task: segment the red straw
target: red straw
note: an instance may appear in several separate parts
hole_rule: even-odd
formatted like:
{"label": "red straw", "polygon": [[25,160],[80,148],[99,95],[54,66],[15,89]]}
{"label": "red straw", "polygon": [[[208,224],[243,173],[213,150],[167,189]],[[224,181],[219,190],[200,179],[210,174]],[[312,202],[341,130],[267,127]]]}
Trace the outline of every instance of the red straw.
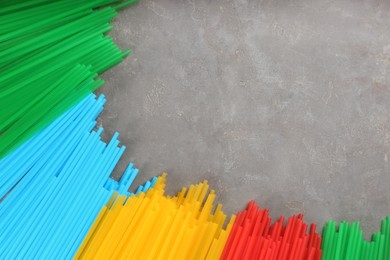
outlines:
{"label": "red straw", "polygon": [[246,210],[237,214],[237,217],[222,254],[221,259],[242,259],[246,260],[259,259],[273,259],[277,260],[282,259],[295,259],[299,260],[304,259],[320,259],[322,253],[320,247],[321,239],[316,231],[316,224],[310,225],[309,233],[307,233],[308,225],[303,222],[303,215],[301,214],[290,217],[287,222],[286,226],[284,226],[285,217],[281,216],[272,226],[268,210],[259,208],[252,200],[248,205]]}

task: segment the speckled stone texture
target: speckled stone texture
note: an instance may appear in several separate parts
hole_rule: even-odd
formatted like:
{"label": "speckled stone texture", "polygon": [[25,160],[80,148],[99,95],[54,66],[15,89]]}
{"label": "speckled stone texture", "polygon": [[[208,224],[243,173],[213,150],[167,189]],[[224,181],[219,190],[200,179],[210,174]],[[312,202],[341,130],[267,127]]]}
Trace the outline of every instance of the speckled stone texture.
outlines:
{"label": "speckled stone texture", "polygon": [[141,170],[136,185],[164,171],[168,172],[168,191],[172,194],[184,186],[207,179],[217,192],[218,200],[229,214],[242,209],[251,198],[264,207],[268,207],[273,217],[303,212],[307,221],[322,224],[328,219],[361,221],[366,233],[379,229],[379,220],[390,212],[390,1],[325,1],[195,0],[191,1],[167,0],[142,0],[139,4],[123,10],[114,23],[113,39],[123,48],[131,48],[134,52],[124,62],[104,75],[107,84],[100,90],[109,98],[101,120],[108,136],[117,130],[121,133],[121,140],[128,148],[114,176],[118,177],[130,160]]}

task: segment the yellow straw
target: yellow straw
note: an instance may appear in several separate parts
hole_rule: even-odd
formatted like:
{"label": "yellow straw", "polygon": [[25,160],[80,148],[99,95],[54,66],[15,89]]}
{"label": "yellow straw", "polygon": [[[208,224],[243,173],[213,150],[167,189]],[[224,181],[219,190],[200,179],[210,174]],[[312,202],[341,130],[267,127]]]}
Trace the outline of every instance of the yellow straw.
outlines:
{"label": "yellow straw", "polygon": [[215,259],[220,256],[234,222],[234,215],[225,229],[223,228],[226,217],[222,210],[222,205],[218,204],[213,212],[216,195],[213,190],[209,191],[209,185],[207,181],[195,185],[191,185],[189,189],[184,188],[174,197],[165,196],[166,173],[158,178],[154,187],[145,193],[141,193],[130,197],[114,194],[108,204],[103,208],[76,255],[74,259],[91,259],[95,258],[104,259]]}

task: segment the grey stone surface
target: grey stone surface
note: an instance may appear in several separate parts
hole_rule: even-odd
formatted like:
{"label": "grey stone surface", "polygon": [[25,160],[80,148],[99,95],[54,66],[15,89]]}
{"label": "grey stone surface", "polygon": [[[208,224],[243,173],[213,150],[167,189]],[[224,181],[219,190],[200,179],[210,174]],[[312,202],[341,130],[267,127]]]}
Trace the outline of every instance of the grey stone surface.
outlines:
{"label": "grey stone surface", "polygon": [[249,200],[254,199],[262,206],[269,208],[273,217],[303,212],[307,221],[323,224],[328,219],[362,221],[363,227],[368,233],[378,229],[380,219],[390,212],[390,116],[390,1],[296,1],[218,0],[212,1],[144,0],[122,11],[114,23],[113,38],[123,48],[131,48],[134,52],[124,62],[103,76],[107,83],[101,90],[109,99],[101,120],[108,136],[119,130],[121,140],[128,148],[114,176],[118,178],[128,162],[133,161],[140,170],[137,185],[164,171],[168,172],[168,193],[173,194],[181,187],[207,179],[217,192],[218,200],[229,214],[243,209]]}

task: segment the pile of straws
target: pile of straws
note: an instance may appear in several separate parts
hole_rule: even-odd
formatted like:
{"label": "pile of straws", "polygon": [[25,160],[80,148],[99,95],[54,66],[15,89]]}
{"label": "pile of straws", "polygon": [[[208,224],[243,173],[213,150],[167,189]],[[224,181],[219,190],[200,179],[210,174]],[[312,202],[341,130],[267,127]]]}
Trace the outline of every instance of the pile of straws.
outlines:
{"label": "pile of straws", "polygon": [[[74,255],[101,209],[108,201],[113,194],[131,195],[128,190],[138,172],[131,163],[118,183],[109,177],[124,151],[125,147],[120,148],[116,133],[108,145],[100,140],[101,128],[96,131],[92,131],[96,124],[95,119],[102,110],[105,100],[103,95],[96,99],[94,95],[90,95],[24,144],[0,162],[0,173],[2,177],[0,183],[2,195],[6,195],[0,206],[0,259],[24,258],[59,259],[69,259]],[[148,183],[138,192],[144,192],[150,187],[154,185],[155,179]]]}
{"label": "pile of straws", "polygon": [[228,222],[221,205],[213,206],[217,194],[209,188],[208,181],[182,189],[175,197],[165,195],[166,175],[155,177],[138,188],[134,194],[128,191],[138,172],[131,163],[119,181],[110,178],[111,173],[122,155],[125,147],[119,147],[117,132],[108,144],[100,139],[103,128],[97,128],[96,118],[102,110],[105,100],[103,95],[98,98],[91,93],[104,83],[97,76],[121,61],[130,51],[122,52],[106,34],[111,28],[110,22],[117,14],[118,10],[135,2],[116,0],[1,0],[0,5],[0,108],[0,190],[0,258],[83,259],[282,259],[390,259],[390,216],[383,220],[380,231],[374,234],[371,242],[365,241],[359,224],[342,222],[337,229],[335,222],[331,221],[324,227],[322,238],[316,233],[316,227],[313,223],[308,231],[301,214],[288,218],[286,225],[284,216],[273,224],[267,209],[261,209],[252,201],[244,211],[232,216]]}
{"label": "pile of straws", "polygon": [[110,259],[217,259],[221,252],[234,219],[231,220],[226,230],[222,229],[226,216],[221,210],[222,206],[218,205],[212,214],[212,210],[215,197],[214,191],[208,193],[209,185],[205,182],[190,187],[188,191],[184,188],[176,197],[169,197],[164,195],[165,179],[166,175],[162,175],[157,181],[154,187],[145,193],[127,198],[123,196],[114,196],[108,204],[104,207],[76,255],[75,259],[91,259],[95,258]]}
{"label": "pile of straws", "polygon": [[117,10],[135,1],[126,1],[117,5],[100,8],[104,6],[121,2],[117,0],[91,0],[87,1],[73,0],[28,0],[24,1],[10,0],[3,0],[0,4],[0,112],[0,158],[16,148],[67,110],[103,84],[102,80],[95,78],[101,73],[121,61],[130,51],[122,52],[106,34],[111,28],[110,22],[117,14]]}
{"label": "pile of straws", "polygon": [[311,225],[309,234],[306,234],[307,226],[303,221],[303,215],[294,216],[288,219],[286,226],[284,228],[284,218],[283,216],[271,226],[271,218],[269,217],[268,210],[262,209],[255,205],[254,201],[251,201],[246,210],[238,214],[232,230],[220,259],[320,259],[321,255],[320,245],[322,240],[315,231],[315,224]]}
{"label": "pile of straws", "polygon": [[323,235],[323,251],[324,249],[323,259],[327,260],[336,259],[359,259],[363,260],[368,259],[390,259],[390,216],[389,216],[381,221],[381,230],[373,235],[371,242],[365,241],[363,237],[363,232],[360,228],[360,222],[355,222],[351,224],[345,222],[341,222],[337,231],[335,222],[329,221],[324,228]]}

